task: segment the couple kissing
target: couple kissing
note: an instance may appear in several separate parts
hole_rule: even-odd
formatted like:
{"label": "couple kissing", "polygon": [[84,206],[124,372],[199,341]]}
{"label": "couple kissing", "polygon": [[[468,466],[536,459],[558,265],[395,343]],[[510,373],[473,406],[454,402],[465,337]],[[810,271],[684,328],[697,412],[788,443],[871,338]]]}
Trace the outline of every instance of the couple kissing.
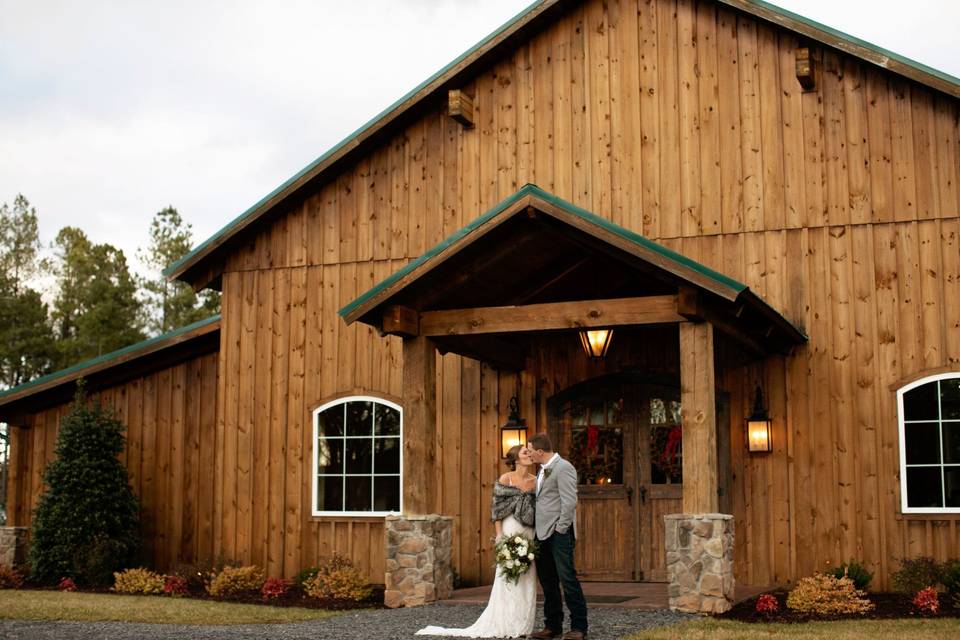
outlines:
{"label": "couple kissing", "polygon": [[[505,638],[526,637],[538,639],[559,638],[566,640],[579,640],[587,638],[587,611],[586,602],[574,568],[574,551],[576,543],[577,472],[573,465],[556,453],[548,434],[536,434],[523,446],[515,446],[507,453],[507,465],[511,470],[500,477],[493,490],[492,514],[497,536],[497,570],[487,607],[473,625],[462,630],[430,626],[418,631],[416,635],[425,635],[482,638]],[[544,594],[544,630],[533,632],[536,614],[537,577]],[[570,631],[563,635],[564,601],[570,614]],[[533,470],[538,464],[540,470],[534,475]]]}

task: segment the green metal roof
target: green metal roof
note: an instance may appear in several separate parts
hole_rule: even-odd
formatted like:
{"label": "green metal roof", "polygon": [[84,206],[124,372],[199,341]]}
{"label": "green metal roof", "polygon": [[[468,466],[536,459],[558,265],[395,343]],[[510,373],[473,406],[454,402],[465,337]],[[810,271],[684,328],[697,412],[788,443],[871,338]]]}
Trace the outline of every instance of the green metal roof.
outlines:
{"label": "green metal roof", "polygon": [[[342,151],[346,154],[349,146],[364,134],[389,117],[399,115],[403,104],[432,84],[437,84],[421,100],[425,99],[443,86],[441,79],[484,47],[508,35],[531,14],[548,5],[555,5],[558,0],[538,0],[519,13],[360,127],[212,235],[182,258],[163,271],[166,277],[180,276],[189,267],[201,260],[215,242],[228,239],[246,222],[254,220],[269,211],[272,207],[263,208],[270,200],[281,194],[302,178],[314,172],[318,175],[336,164],[320,167],[327,161]],[[850,44],[855,48],[846,52],[875,64],[886,65],[857,51],[857,48],[897,62],[922,74],[938,80],[956,89],[955,95],[960,95],[960,79],[827,26],[761,0],[718,0],[721,4],[745,11],[763,19],[771,20],[771,14],[784,19],[783,27],[797,31],[801,26]],[[813,33],[809,35],[831,46],[838,46]],[[928,81],[927,84],[940,90],[944,88]],[[457,73],[462,73],[469,69],[468,65]],[[923,77],[915,79],[924,83]]]}
{"label": "green metal roof", "polygon": [[3,399],[21,392],[77,373],[89,368],[108,363],[125,355],[148,349],[161,343],[219,321],[222,316],[218,314],[170,332],[145,340],[79,363],[52,373],[45,375],[23,384],[0,392],[0,404]]}
{"label": "green metal roof", "polygon": [[450,247],[459,242],[526,196],[532,196],[617,235],[674,263],[695,271],[737,294],[747,289],[745,285],[621,226],[547,192],[533,184],[526,184],[520,189],[468,224],[427,251],[415,260],[406,265],[339,310],[339,316],[344,317],[397,282],[402,278]]}

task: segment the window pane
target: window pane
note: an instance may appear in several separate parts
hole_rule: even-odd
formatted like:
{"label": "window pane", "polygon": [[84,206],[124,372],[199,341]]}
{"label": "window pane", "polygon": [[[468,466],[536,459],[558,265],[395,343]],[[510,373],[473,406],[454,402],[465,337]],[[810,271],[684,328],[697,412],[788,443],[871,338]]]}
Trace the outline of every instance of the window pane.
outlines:
{"label": "window pane", "polygon": [[393,477],[378,477],[374,478],[374,511],[400,511],[400,479],[398,475]]}
{"label": "window pane", "polygon": [[377,404],[375,408],[375,435],[400,436],[400,416],[399,411],[389,406]]}
{"label": "window pane", "polygon": [[343,439],[337,438],[326,438],[322,437],[318,439],[317,448],[318,473],[342,473],[343,469],[343,453],[344,443]]}
{"label": "window pane", "polygon": [[319,434],[329,436],[338,436],[343,435],[343,407],[338,405],[326,410],[319,414]]}
{"label": "window pane", "polygon": [[374,473],[379,474],[385,474],[400,473],[400,438],[377,438],[375,441],[375,452]]}
{"label": "window pane", "polygon": [[946,507],[960,507],[960,467],[944,467],[944,476]]}
{"label": "window pane", "polygon": [[943,451],[944,463],[949,464],[956,464],[960,463],[960,422],[948,422],[942,424]]}
{"label": "window pane", "polygon": [[368,474],[372,473],[372,438],[363,438],[359,439],[346,439],[346,474]]}
{"label": "window pane", "polygon": [[623,484],[623,435],[621,429],[606,429],[595,426],[589,426],[585,428],[576,428],[572,430],[572,443],[569,461],[577,468],[580,484]]}
{"label": "window pane", "polygon": [[941,419],[960,419],[960,378],[954,378],[950,379],[940,380],[941,408]]}
{"label": "window pane", "polygon": [[943,507],[942,497],[941,467],[912,467],[907,469],[907,503],[909,507]]}
{"label": "window pane", "polygon": [[925,422],[921,423],[909,423],[904,425],[905,435],[906,460],[907,464],[935,464],[940,463],[939,425],[935,422]]}
{"label": "window pane", "polygon": [[363,402],[349,402],[347,405],[347,436],[356,436],[371,435],[372,431],[372,402],[365,401]]}
{"label": "window pane", "polygon": [[371,477],[346,477],[346,500],[345,511],[371,511]]}
{"label": "window pane", "polygon": [[915,388],[903,394],[904,410],[904,420],[921,420],[938,419],[937,381],[934,381]]}
{"label": "window pane", "polygon": [[343,506],[342,500],[343,496],[343,480],[342,476],[319,476],[317,486],[317,510],[322,511],[343,511]]}
{"label": "window pane", "polygon": [[682,427],[676,423],[668,425],[650,425],[650,451],[651,483],[656,484],[682,484]]}

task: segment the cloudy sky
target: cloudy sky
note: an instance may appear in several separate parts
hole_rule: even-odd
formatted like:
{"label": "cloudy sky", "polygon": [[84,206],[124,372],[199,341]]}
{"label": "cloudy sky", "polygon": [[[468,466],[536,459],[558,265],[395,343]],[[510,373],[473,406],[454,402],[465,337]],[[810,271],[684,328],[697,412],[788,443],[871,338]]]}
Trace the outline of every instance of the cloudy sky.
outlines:
{"label": "cloudy sky", "polygon": [[[204,239],[367,120],[528,5],[530,0],[360,0],[349,2],[292,0],[180,1],[104,1],[0,0],[0,203],[23,192],[39,210],[42,237],[48,242],[64,224],[80,225],[97,241],[119,245],[131,258],[144,242],[152,213],[172,203],[193,224],[196,242]],[[780,0],[779,5],[960,77],[956,27],[960,22],[960,4],[954,0],[912,0]]]}

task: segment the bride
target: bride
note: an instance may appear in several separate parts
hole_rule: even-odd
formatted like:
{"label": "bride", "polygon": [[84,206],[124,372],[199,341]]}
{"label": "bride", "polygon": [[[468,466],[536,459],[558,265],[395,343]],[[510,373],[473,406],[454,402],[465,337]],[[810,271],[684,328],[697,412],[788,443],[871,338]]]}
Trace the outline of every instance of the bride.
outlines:
{"label": "bride", "polygon": [[[475,638],[502,638],[525,637],[533,631],[536,613],[536,574],[535,565],[519,577],[517,583],[510,582],[497,571],[487,607],[473,625],[464,629],[455,629],[430,626],[418,631],[417,635],[451,636]],[[503,475],[494,486],[492,506],[492,514],[498,541],[505,536],[522,534],[534,540],[536,476],[531,471],[533,464],[525,447],[515,446],[507,454],[506,462],[511,471]]]}

